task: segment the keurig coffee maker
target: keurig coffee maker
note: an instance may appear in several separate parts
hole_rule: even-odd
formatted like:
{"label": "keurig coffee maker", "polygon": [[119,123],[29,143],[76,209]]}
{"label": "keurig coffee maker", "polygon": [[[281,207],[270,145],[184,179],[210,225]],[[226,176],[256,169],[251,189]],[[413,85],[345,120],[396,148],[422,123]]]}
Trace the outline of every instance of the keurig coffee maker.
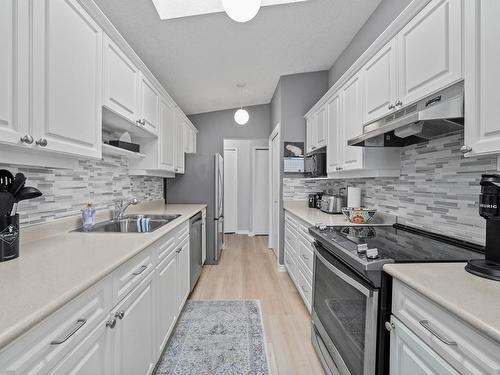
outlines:
{"label": "keurig coffee maker", "polygon": [[486,278],[500,281],[500,211],[499,207],[500,201],[500,175],[496,174],[483,174],[480,184],[481,186],[481,192],[479,202],[479,215],[486,219],[486,236],[485,259],[477,259],[469,261],[465,268],[470,273]]}

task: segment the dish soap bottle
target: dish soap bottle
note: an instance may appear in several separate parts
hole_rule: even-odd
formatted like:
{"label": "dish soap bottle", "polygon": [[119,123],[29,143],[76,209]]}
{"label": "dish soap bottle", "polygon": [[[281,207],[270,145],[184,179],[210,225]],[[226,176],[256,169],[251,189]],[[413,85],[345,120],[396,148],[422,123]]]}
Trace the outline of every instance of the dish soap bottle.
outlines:
{"label": "dish soap bottle", "polygon": [[86,208],[82,210],[82,224],[84,231],[88,231],[94,226],[95,222],[95,217],[96,209],[91,205],[93,204],[89,202],[86,207]]}

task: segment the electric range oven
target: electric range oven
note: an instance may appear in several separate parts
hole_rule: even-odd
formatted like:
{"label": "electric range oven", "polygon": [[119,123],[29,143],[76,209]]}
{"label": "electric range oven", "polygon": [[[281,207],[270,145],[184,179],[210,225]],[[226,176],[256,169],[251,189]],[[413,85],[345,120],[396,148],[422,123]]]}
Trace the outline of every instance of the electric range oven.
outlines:
{"label": "electric range oven", "polygon": [[479,246],[399,225],[391,227],[329,227],[322,229],[313,227],[308,230],[315,239],[315,254],[313,278],[312,321],[312,341],[327,374],[338,375],[385,375],[389,373],[389,333],[385,329],[385,322],[389,320],[392,288],[392,279],[382,271],[383,264],[398,262],[461,262],[482,256],[477,252],[483,250]]}

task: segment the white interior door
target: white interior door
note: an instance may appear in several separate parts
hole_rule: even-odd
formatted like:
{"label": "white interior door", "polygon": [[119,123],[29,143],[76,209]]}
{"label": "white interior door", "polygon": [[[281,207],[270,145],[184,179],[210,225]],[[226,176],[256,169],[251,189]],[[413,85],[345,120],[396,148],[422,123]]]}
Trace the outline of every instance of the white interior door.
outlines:
{"label": "white interior door", "polygon": [[225,149],[224,152],[224,215],[224,233],[235,233],[237,230],[237,176],[238,172],[237,163],[237,149]]}
{"label": "white interior door", "polygon": [[277,257],[279,252],[279,211],[280,189],[280,138],[279,133],[274,136],[271,143],[272,167],[272,181],[271,179],[272,187],[271,189],[272,193],[272,247],[274,250]]}
{"label": "white interior door", "polygon": [[269,217],[268,213],[269,191],[269,150],[266,148],[255,148],[253,155],[253,163],[254,167],[253,186],[253,233],[257,235],[260,234],[269,234]]}

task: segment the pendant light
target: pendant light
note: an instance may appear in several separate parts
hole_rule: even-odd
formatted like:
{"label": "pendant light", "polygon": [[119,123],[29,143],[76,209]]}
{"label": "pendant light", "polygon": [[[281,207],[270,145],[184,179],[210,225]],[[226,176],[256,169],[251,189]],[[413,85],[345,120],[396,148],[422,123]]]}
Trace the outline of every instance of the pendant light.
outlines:
{"label": "pendant light", "polygon": [[243,89],[246,85],[245,83],[242,83],[237,85],[238,88],[240,88],[240,108],[236,111],[234,115],[234,119],[237,124],[242,126],[247,124],[249,120],[249,114],[247,110],[243,109],[242,105]]}
{"label": "pendant light", "polygon": [[230,18],[237,22],[244,23],[242,22],[247,22],[254,18],[258,13],[261,6],[261,0],[222,0],[222,3],[224,10]]}

